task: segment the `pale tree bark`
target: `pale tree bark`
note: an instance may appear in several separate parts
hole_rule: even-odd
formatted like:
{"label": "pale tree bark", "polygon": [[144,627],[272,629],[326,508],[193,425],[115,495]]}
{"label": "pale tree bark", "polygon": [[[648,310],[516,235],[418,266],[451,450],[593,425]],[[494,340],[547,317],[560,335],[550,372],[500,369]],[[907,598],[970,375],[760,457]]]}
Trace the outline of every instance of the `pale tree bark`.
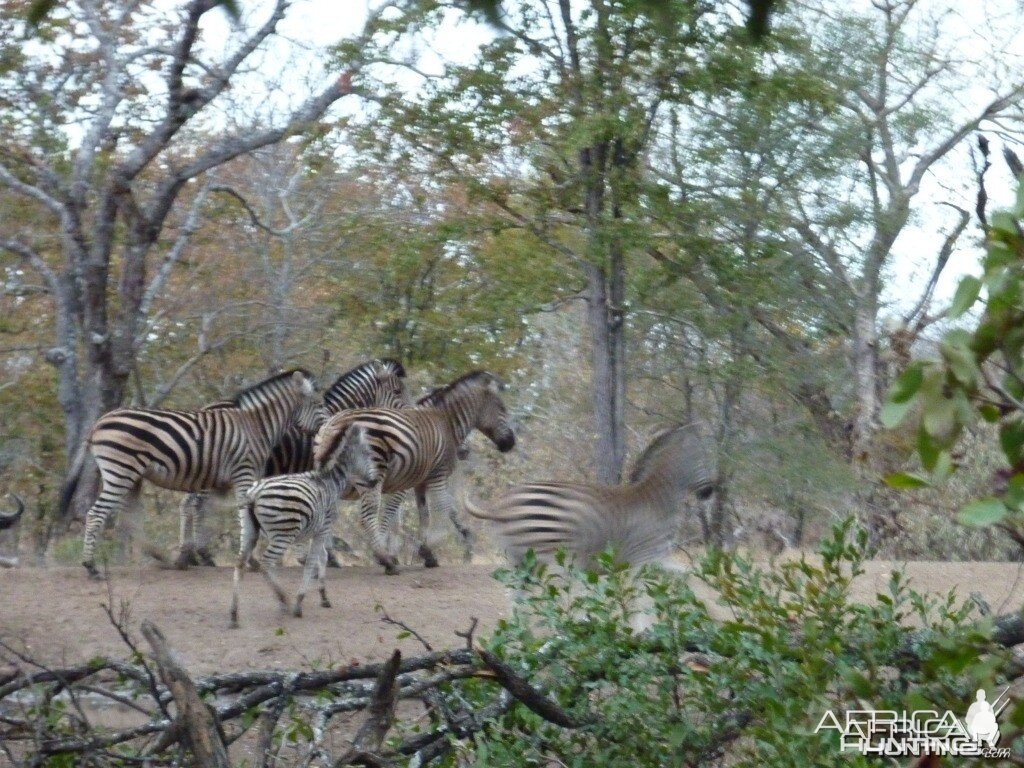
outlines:
{"label": "pale tree bark", "polygon": [[[0,153],[0,184],[51,215],[62,239],[59,260],[33,245],[31,232],[23,232],[0,240],[0,248],[19,258],[45,281],[54,304],[54,344],[45,357],[56,370],[59,402],[64,414],[67,458],[72,460],[95,418],[122,403],[148,330],[147,315],[184,243],[176,243],[154,274],[151,262],[164,228],[189,182],[238,157],[302,131],[351,91],[351,70],[329,83],[273,126],[224,132],[195,143],[187,135],[252,57],[274,33],[290,3],[277,0],[268,19],[219,60],[205,60],[197,47],[201,20],[217,3],[213,0],[191,0],[183,8],[164,46],[136,42],[148,35],[132,28],[135,3],[83,0],[79,35],[63,60],[65,71],[51,71],[52,87],[60,89],[78,65],[72,49],[94,45],[98,64],[82,69],[98,105],[87,116],[80,145],[68,156],[52,154],[23,136],[21,152]],[[31,89],[40,81],[27,77],[21,92],[8,81],[2,87],[42,126],[59,126],[67,116],[59,111],[60,99],[43,99]],[[162,104],[153,93],[134,91],[135,82],[150,82],[153,77],[161,78]],[[81,515],[94,490],[84,481],[71,508]],[[195,207],[182,232],[194,232],[199,209]],[[131,114],[144,111],[146,117],[133,124]]]}
{"label": "pale tree bark", "polygon": [[[980,109],[951,121],[943,130],[930,134],[924,146],[909,146],[899,124],[911,113],[929,102],[943,75],[956,75],[957,60],[942,50],[943,42],[935,31],[926,41],[914,37],[916,0],[888,0],[872,4],[880,18],[878,48],[869,81],[845,94],[840,105],[858,127],[860,138],[858,151],[863,183],[855,194],[865,194],[868,212],[863,223],[868,233],[860,253],[846,231],[816,213],[809,212],[802,191],[790,199],[791,226],[822,270],[847,292],[853,313],[849,355],[854,394],[848,453],[858,465],[870,464],[882,398],[887,382],[879,320],[885,271],[892,261],[894,244],[910,222],[914,202],[928,173],[986,121],[992,121],[1024,101],[1024,77],[989,87],[994,95]],[[933,318],[925,317],[935,285],[965,227],[968,219],[958,207],[960,219],[948,232],[934,262],[933,272],[913,310],[904,318],[898,333],[901,343],[908,345]],[[910,45],[919,44],[920,66],[910,69],[897,59]]]}

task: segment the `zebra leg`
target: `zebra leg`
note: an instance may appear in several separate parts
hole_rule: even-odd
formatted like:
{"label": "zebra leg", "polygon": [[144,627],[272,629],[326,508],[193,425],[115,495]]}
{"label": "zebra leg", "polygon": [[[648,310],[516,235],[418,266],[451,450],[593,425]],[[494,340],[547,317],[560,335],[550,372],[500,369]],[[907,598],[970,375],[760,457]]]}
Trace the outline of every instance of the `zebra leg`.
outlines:
{"label": "zebra leg", "polygon": [[194,543],[196,564],[202,566],[216,566],[213,555],[210,550],[211,540],[208,523],[208,512],[210,508],[210,495],[202,494],[197,497],[195,508],[193,538]]}
{"label": "zebra leg", "polygon": [[238,597],[239,587],[244,571],[245,564],[251,556],[257,540],[258,534],[256,523],[247,506],[239,510],[240,536],[240,547],[233,574],[233,590],[230,614],[230,628],[238,628]]}
{"label": "zebra leg", "polygon": [[[404,492],[388,495],[384,500],[381,521],[381,531],[389,555],[397,558],[396,548],[400,550],[401,542],[401,529],[400,508],[406,497]],[[395,539],[399,540],[395,547]]]}
{"label": "zebra leg", "polygon": [[196,550],[195,521],[197,510],[201,497],[195,494],[189,494],[182,501],[179,506],[180,525],[179,538],[179,552],[174,564],[178,570],[186,570],[191,565],[197,565]]}
{"label": "zebra leg", "polygon": [[[276,570],[279,566],[287,546],[291,543],[291,539],[271,537],[261,559],[262,573],[274,592],[280,604],[282,612],[287,612],[289,607],[289,600],[287,595],[276,578]],[[299,594],[303,594],[308,585],[306,577],[304,573],[303,585]],[[301,616],[301,597],[300,597],[296,615]]]}
{"label": "zebra leg", "polygon": [[102,579],[101,575],[95,566],[94,555],[97,537],[102,530],[111,511],[116,511],[122,514],[128,513],[138,497],[140,481],[137,476],[130,485],[114,483],[107,475],[101,475],[102,488],[99,496],[88,512],[85,525],[83,545],[83,565],[92,579]]}
{"label": "zebra leg", "polygon": [[425,488],[425,505],[427,512],[428,524],[425,530],[421,528],[422,547],[429,549],[438,542],[440,535],[429,524],[429,520],[437,520],[446,517],[450,519],[456,514],[454,505],[448,485],[447,478],[442,477],[428,481]]}
{"label": "zebra leg", "polygon": [[322,606],[330,608],[330,603],[326,596],[324,579],[326,554],[327,549],[325,535],[320,534],[313,537],[309,545],[304,566],[302,580],[298,592],[293,613],[294,617],[302,617],[302,603],[314,576],[318,579]]}
{"label": "zebra leg", "polygon": [[463,554],[463,562],[467,563],[471,562],[473,554],[474,539],[472,531],[464,524],[461,512],[453,504],[449,506],[449,517],[454,527],[462,540],[464,553]]}
{"label": "zebra leg", "polygon": [[319,587],[320,599],[320,603],[321,607],[326,608],[332,607],[326,593],[326,580],[327,562],[330,551],[330,544],[331,536],[330,527],[323,532],[319,538],[319,549],[315,550],[311,549],[311,555],[315,554],[317,563],[317,575]]}
{"label": "zebra leg", "polygon": [[430,517],[425,494],[425,490],[422,486],[418,486],[415,490],[416,505],[418,514],[420,543],[419,550],[419,556],[423,559],[425,568],[434,568],[440,565],[433,551],[426,542],[427,532],[429,528],[430,521]]}
{"label": "zebra leg", "polygon": [[386,542],[380,521],[380,510],[382,498],[381,489],[382,483],[378,483],[360,497],[360,523],[368,537],[377,562],[384,566],[386,575],[394,575],[399,573],[397,560],[386,551]]}

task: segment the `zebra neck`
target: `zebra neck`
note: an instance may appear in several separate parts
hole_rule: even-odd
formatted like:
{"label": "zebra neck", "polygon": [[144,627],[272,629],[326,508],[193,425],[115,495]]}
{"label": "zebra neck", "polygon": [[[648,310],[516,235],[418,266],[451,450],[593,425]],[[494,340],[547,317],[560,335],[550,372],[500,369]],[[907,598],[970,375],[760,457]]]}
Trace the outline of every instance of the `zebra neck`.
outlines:
{"label": "zebra neck", "polygon": [[264,448],[269,452],[282,438],[290,423],[288,417],[294,406],[290,403],[282,402],[278,403],[270,402],[265,403],[244,405],[240,408],[248,417],[255,433],[259,436]]}
{"label": "zebra neck", "polygon": [[685,492],[670,478],[664,477],[658,474],[654,474],[639,481],[628,485],[623,488],[627,496],[632,497],[636,502],[667,515],[675,514],[684,500]]}
{"label": "zebra neck", "polygon": [[456,444],[460,444],[464,441],[475,426],[471,416],[475,417],[477,409],[474,404],[456,401],[451,403],[447,402],[441,402],[436,407],[446,416]]}

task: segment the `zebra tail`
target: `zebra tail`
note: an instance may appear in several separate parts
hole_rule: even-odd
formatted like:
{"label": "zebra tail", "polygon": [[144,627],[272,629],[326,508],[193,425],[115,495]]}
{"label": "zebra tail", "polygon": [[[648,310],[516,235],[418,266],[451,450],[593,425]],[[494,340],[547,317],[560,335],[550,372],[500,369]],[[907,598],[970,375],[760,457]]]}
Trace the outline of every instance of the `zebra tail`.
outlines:
{"label": "zebra tail", "polygon": [[82,443],[71,464],[69,467],[68,476],[62,487],[59,502],[59,511],[61,518],[67,518],[70,511],[71,502],[80,481],[85,459],[88,440]]}
{"label": "zebra tail", "polygon": [[460,487],[458,496],[460,505],[463,511],[478,519],[493,521],[500,519],[496,516],[488,512],[488,510],[472,501],[467,490],[463,487]]}

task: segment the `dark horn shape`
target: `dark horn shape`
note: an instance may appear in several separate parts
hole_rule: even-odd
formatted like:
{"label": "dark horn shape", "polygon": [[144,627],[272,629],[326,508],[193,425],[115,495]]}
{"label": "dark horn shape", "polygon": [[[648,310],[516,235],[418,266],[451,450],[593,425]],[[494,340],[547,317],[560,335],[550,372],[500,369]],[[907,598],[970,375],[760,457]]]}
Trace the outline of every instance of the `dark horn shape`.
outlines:
{"label": "dark horn shape", "polygon": [[25,505],[22,499],[16,494],[10,494],[15,501],[17,508],[15,512],[8,514],[0,514],[0,530],[4,530],[10,528],[16,524],[25,510]]}

